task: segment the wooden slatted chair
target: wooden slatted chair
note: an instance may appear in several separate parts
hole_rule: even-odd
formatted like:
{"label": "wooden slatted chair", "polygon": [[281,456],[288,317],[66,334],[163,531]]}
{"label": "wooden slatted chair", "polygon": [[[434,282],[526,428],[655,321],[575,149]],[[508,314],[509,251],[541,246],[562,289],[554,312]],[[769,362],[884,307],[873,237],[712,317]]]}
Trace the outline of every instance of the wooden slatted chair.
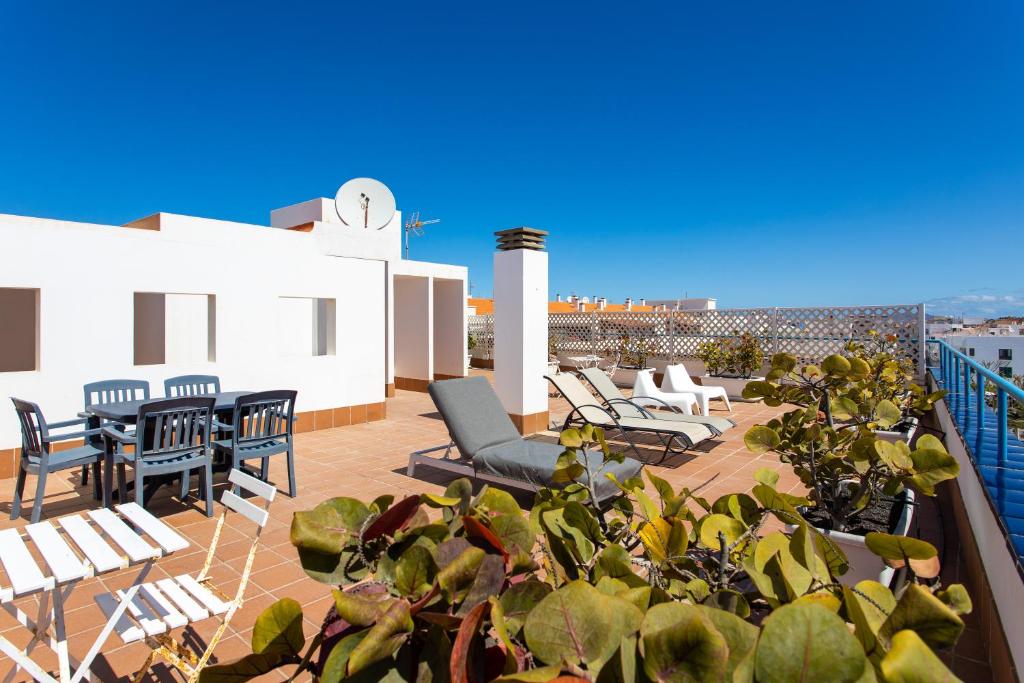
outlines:
{"label": "wooden slatted chair", "polygon": [[[135,683],[141,682],[158,657],[182,673],[189,683],[195,683],[221,640],[233,616],[243,605],[245,592],[260,543],[260,536],[269,518],[269,509],[277,491],[273,486],[233,468],[228,476],[232,489],[225,490],[220,500],[223,506],[202,570],[194,576],[185,574],[144,584],[114,629],[125,643],[144,641],[152,648],[143,666],[134,676]],[[252,545],[245,560],[238,586],[232,598],[212,584],[210,574],[221,534],[229,511],[237,513],[254,523],[256,527]],[[219,625],[201,652],[192,649],[172,635],[172,631],[207,619],[218,619]],[[109,617],[124,594],[118,591],[97,596],[96,601]],[[262,507],[232,491],[243,490],[262,500]]]}

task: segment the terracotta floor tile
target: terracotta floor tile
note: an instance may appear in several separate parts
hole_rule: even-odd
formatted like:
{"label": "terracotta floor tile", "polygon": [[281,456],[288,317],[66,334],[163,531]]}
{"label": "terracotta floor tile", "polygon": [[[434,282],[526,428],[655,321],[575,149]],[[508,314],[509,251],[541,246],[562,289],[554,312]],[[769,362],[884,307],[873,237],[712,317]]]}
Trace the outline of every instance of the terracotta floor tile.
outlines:
{"label": "terracotta floor tile", "polygon": [[[350,496],[366,501],[385,493],[400,498],[425,491],[440,492],[456,476],[424,466],[418,469],[415,480],[404,475],[409,452],[449,442],[447,431],[427,394],[402,390],[387,402],[386,419],[296,435],[297,498],[286,496],[287,476],[283,457],[271,461],[270,478],[279,489],[264,533],[244,607],[234,616],[227,638],[217,647],[216,656],[223,661],[249,653],[249,635],[257,614],[279,598],[292,597],[304,606],[308,638],[318,627],[331,603],[330,588],[307,577],[300,568],[288,535],[293,512],[311,508],[329,497]],[[750,454],[742,444],[743,431],[782,412],[756,404],[734,403],[732,414],[713,406],[711,414],[731,417],[740,425],[724,435],[650,469],[678,489],[711,481],[701,494],[713,499],[726,491],[748,490],[754,485],[753,474],[760,466],[783,469],[775,457]],[[157,562],[148,580],[200,570],[218,519],[205,517],[195,496],[197,480],[193,478],[191,496],[184,503],[166,486],[146,505],[192,543],[192,548]],[[135,579],[137,568],[82,583],[71,596],[68,621],[79,629],[71,634],[71,652],[83,654],[99,631],[100,613],[93,600],[94,593],[125,587]],[[218,589],[233,593],[249,546],[254,525],[236,515],[229,515],[211,573]],[[78,471],[51,476],[47,489],[43,518],[79,513],[96,507],[89,487],[81,487]],[[115,634],[106,643],[93,680],[125,681],[144,660],[146,649],[140,644],[124,646]],[[16,643],[27,641],[27,633],[4,613],[0,619],[0,631]],[[561,398],[550,401],[551,423],[561,425],[570,408]],[[14,480],[0,481],[0,512],[9,511]],[[192,628],[193,637],[203,641],[217,626],[211,619]],[[155,681],[179,680],[161,665],[149,679]],[[639,445],[644,456],[660,458],[662,448],[656,444]],[[25,526],[26,518],[10,521],[0,514],[0,529]],[[226,488],[224,475],[216,476],[215,498]],[[780,487],[798,488],[796,477],[782,477]],[[523,505],[528,505],[533,494],[514,492]],[[558,439],[555,431],[537,436],[550,442]],[[42,662],[49,663],[47,648],[38,647]],[[34,492],[35,477],[28,477],[26,493]],[[274,674],[264,680],[283,681],[284,675]],[[24,608],[34,615],[34,598]],[[617,441],[617,449],[626,451],[627,445]],[[0,584],[7,580],[0,571]]]}

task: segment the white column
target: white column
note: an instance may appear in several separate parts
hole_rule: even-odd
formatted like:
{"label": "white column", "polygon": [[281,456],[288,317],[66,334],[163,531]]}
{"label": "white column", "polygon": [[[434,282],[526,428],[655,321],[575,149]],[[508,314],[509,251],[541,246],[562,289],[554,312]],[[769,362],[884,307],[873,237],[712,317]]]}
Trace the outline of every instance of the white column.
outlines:
{"label": "white column", "polygon": [[546,427],[548,404],[546,381],[543,377],[547,368],[547,334],[548,253],[527,248],[496,252],[494,259],[494,374],[496,390],[506,410],[524,433],[529,433]]}

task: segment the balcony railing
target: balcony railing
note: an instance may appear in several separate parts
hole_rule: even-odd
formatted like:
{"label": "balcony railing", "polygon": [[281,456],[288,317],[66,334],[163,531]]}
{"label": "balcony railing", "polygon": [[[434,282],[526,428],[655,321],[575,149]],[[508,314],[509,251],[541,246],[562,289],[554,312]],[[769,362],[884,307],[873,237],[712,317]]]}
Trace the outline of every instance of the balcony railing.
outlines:
{"label": "balcony railing", "polygon": [[991,503],[1015,552],[1019,571],[1024,575],[1024,445],[1012,431],[1009,422],[1012,404],[1024,408],[1024,390],[959,351],[942,340],[929,340],[928,344],[937,348],[938,367],[931,368],[935,381],[949,392],[945,400],[951,416],[983,481]]}

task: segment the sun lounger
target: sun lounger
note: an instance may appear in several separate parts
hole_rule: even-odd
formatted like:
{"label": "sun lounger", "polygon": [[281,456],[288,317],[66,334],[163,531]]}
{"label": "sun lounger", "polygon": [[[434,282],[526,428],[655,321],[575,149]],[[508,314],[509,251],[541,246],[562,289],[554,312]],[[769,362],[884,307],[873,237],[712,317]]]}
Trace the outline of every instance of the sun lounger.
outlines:
{"label": "sun lounger", "polygon": [[609,407],[602,406],[575,375],[562,373],[545,376],[570,404],[573,409],[565,420],[564,427],[579,425],[588,423],[615,432],[619,432],[639,458],[646,461],[631,437],[630,433],[643,433],[655,435],[666,448],[658,462],[663,462],[671,453],[681,453],[693,446],[716,435],[707,425],[660,419],[645,411],[645,417],[627,417]]}
{"label": "sun lounger", "polygon": [[[604,406],[612,409],[621,416],[637,418],[654,417],[659,419],[705,425],[716,435],[722,434],[736,425],[730,418],[705,415],[690,415],[661,411],[653,413],[645,409],[644,404],[640,403],[635,395],[632,399],[627,399],[616,384],[603,372],[598,369],[587,369],[580,373],[597,392]],[[672,411],[672,406],[657,398],[648,396],[647,406],[661,405]]]}
{"label": "sun lounger", "polygon": [[[487,379],[482,376],[432,382],[427,389],[446,425],[452,440],[450,444],[411,453],[406,474],[413,476],[417,465],[425,465],[505,485],[535,490],[541,487],[561,488],[565,483],[556,483],[553,478],[558,457],[565,449],[561,445],[525,439],[519,434]],[[621,492],[603,473],[613,473],[620,481],[638,475],[643,467],[641,463],[628,457],[623,463],[610,463],[595,480],[595,489],[600,503],[616,496]],[[587,455],[596,470],[600,464],[601,454],[591,451]],[[441,458],[428,454],[445,451]],[[458,450],[458,456],[453,458],[453,448]]]}

